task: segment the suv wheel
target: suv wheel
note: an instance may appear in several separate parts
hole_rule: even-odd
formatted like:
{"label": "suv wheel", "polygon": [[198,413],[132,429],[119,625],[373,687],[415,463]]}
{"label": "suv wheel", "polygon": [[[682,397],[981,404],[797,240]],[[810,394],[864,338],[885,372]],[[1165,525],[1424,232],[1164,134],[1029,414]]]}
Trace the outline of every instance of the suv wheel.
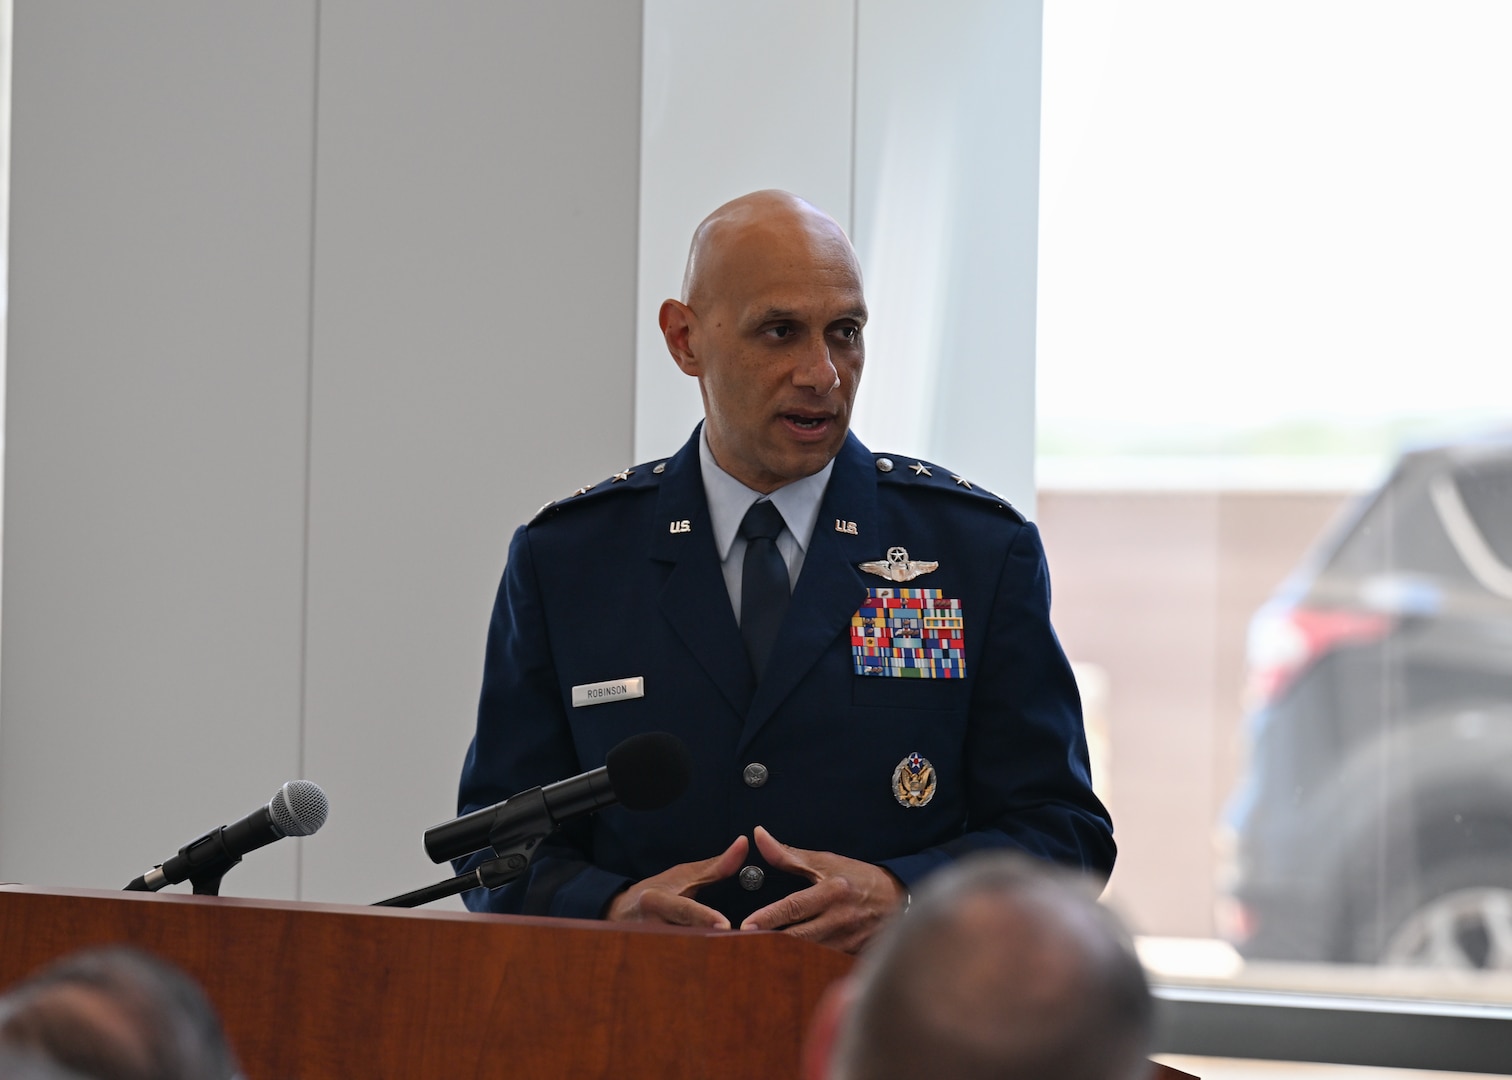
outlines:
{"label": "suv wheel", "polygon": [[1399,913],[1386,924],[1391,927],[1376,958],[1381,964],[1448,969],[1512,970],[1512,874],[1489,854],[1484,858],[1462,858],[1438,867],[1430,867],[1421,879],[1396,891],[1387,913]]}

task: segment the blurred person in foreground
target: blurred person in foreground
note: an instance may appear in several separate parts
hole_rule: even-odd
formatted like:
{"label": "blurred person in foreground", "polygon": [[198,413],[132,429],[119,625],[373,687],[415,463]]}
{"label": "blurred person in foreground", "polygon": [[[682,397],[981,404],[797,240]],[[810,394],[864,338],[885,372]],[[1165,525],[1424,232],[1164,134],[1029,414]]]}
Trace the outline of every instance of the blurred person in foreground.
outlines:
{"label": "blurred person in foreground", "polygon": [[1153,1005],[1145,975],[1127,931],[1114,913],[1096,901],[1100,882],[1011,853],[995,853],[970,857],[932,877],[908,911],[880,936],[851,976],[832,987],[816,1012],[804,1056],[804,1080],[888,1080],[934,1076],[963,1080],[1136,1080],[1149,1076]]}
{"label": "blurred person in foreground", "polygon": [[89,1080],[228,1080],[239,1075],[239,1068],[213,1006],[198,985],[178,967],[141,950],[121,945],[83,950],[60,959],[12,987],[0,999],[0,1050],[17,1059],[27,1055],[52,1061]]}

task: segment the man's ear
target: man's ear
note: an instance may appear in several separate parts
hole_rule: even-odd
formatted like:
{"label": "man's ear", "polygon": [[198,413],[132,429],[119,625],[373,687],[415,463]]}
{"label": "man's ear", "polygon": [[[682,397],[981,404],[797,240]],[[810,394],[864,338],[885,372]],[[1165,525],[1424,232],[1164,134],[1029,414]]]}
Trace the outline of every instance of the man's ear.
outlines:
{"label": "man's ear", "polygon": [[827,1080],[831,1075],[840,1030],[853,1003],[855,995],[855,987],[851,978],[844,978],[830,985],[821,999],[811,1019],[802,1051],[801,1064],[801,1080]]}
{"label": "man's ear", "polygon": [[700,362],[692,350],[692,333],[697,317],[691,308],[677,300],[667,299],[661,306],[659,313],[659,324],[669,352],[679,368],[686,374],[695,377],[702,374]]}

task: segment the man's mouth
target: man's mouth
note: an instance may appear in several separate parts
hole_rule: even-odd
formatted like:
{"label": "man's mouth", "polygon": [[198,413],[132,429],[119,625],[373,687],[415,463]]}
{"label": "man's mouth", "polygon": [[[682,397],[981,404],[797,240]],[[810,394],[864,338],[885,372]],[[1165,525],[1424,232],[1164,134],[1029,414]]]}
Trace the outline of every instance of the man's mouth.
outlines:
{"label": "man's mouth", "polygon": [[787,414],[786,419],[801,430],[814,430],[822,426],[830,418],[823,416],[805,416],[794,414]]}

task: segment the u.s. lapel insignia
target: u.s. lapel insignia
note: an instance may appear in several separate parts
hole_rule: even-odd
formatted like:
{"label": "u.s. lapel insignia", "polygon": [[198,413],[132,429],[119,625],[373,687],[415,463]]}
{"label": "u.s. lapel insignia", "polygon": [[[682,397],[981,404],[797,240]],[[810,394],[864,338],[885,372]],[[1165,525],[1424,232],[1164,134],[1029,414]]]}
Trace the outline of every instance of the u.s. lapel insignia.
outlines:
{"label": "u.s. lapel insignia", "polygon": [[914,751],[900,762],[894,772],[892,780],[894,796],[901,805],[911,808],[919,808],[927,805],[934,797],[937,787],[937,777],[933,765],[918,753]]}
{"label": "u.s. lapel insignia", "polygon": [[939,565],[937,561],[919,561],[911,560],[906,549],[902,547],[890,547],[884,560],[870,561],[859,563],[859,569],[895,582],[905,582],[936,570]]}

